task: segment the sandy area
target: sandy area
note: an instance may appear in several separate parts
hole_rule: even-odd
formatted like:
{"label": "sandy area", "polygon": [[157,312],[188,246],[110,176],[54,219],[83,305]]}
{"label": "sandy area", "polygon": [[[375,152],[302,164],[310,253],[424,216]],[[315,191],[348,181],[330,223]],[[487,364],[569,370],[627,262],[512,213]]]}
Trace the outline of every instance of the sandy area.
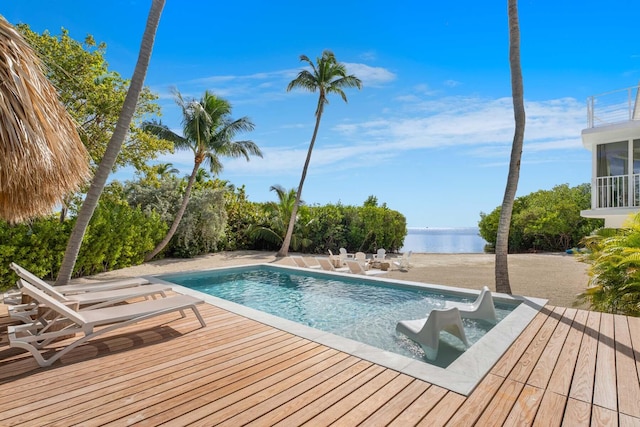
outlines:
{"label": "sandy area", "polygon": [[[543,254],[515,254],[509,256],[509,275],[513,294],[544,298],[548,299],[550,305],[569,307],[575,306],[586,308],[584,304],[576,305],[576,295],[585,290],[588,280],[588,265],[580,262],[572,256],[562,253],[547,253]],[[484,285],[488,285],[491,289],[495,289],[494,270],[495,255],[490,254],[412,254],[411,259],[411,268],[407,271],[391,270],[386,277],[419,282],[479,289]],[[293,264],[288,258],[278,259],[273,252],[247,251],[217,253],[190,259],[166,259],[105,273],[88,278],[78,279],[74,282],[89,282],[99,280],[205,269],[217,267],[262,263]]]}

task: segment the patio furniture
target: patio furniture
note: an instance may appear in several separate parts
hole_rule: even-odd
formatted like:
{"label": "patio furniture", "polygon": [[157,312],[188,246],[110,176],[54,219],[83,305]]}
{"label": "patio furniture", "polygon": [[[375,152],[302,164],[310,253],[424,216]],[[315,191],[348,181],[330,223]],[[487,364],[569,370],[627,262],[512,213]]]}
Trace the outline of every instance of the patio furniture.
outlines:
{"label": "patio furniture", "polygon": [[447,301],[444,308],[448,308],[457,307],[462,318],[477,319],[485,320],[494,323],[497,321],[494,303],[490,289],[486,286],[484,286],[476,300],[472,303],[459,303]]}
{"label": "patio furniture", "polygon": [[[27,350],[33,355],[39,365],[43,367],[48,366],[78,346],[98,336],[160,315],[178,311],[185,317],[184,310],[191,309],[203,327],[207,326],[196,306],[205,301],[188,295],[180,295],[157,299],[90,310],[78,311],[73,309],[32,285],[20,279],[22,291],[43,305],[49,311],[29,324],[9,326],[8,333],[10,346]],[[68,337],[71,333],[72,337],[78,334],[83,335],[49,357],[44,357],[51,352],[45,348],[54,341],[62,337]],[[55,330],[60,324],[64,325],[60,329]],[[47,317],[49,313],[53,314],[53,318]]]}
{"label": "patio furniture", "polygon": [[429,360],[436,360],[439,347],[440,332],[445,331],[457,337],[468,347],[469,345],[466,337],[459,310],[455,307],[445,309],[433,309],[426,319],[406,320],[398,322],[396,326],[396,331],[403,334],[420,345],[425,352],[426,356]]}

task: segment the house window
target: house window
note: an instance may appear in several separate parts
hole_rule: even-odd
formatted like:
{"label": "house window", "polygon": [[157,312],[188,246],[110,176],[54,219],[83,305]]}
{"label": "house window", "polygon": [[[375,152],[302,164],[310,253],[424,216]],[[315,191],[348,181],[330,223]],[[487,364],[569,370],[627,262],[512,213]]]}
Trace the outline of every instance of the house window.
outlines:
{"label": "house window", "polygon": [[[605,144],[601,144],[597,146],[597,176],[600,177],[625,175],[628,174],[628,141],[622,141]],[[635,143],[634,145],[634,158],[635,156]],[[635,160],[634,162],[634,170],[635,168]]]}
{"label": "house window", "polygon": [[640,174],[640,139],[637,139],[633,141],[633,174]]}

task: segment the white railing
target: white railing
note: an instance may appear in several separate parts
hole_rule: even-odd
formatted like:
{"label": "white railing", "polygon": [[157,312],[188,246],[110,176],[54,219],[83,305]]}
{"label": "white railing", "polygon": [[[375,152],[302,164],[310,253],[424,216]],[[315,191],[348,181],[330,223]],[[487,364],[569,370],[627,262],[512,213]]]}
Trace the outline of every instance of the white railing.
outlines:
{"label": "white railing", "polygon": [[635,86],[625,89],[618,90],[589,97],[587,101],[588,127],[590,128],[633,120],[640,120],[640,86]]}
{"label": "white railing", "polygon": [[[640,174],[635,174],[631,175],[627,175],[600,177],[596,178],[594,187],[595,191],[594,209],[603,208],[615,208],[636,207],[640,206]],[[633,191],[630,191],[629,183],[629,179],[631,179]]]}

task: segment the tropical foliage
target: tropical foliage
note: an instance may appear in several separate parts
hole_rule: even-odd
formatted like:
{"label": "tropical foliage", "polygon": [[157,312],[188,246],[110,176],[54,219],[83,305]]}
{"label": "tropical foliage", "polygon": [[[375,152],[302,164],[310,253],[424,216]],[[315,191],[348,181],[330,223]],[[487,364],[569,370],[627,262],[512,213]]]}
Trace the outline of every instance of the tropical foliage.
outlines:
{"label": "tropical foliage", "polygon": [[592,309],[617,314],[640,316],[640,214],[636,214],[625,228],[619,230],[602,228],[597,230],[583,240],[587,251],[580,255],[581,259],[591,265],[589,272],[590,277],[589,288],[580,296],[590,303]]}
{"label": "tropical foliage", "polygon": [[[122,186],[113,183],[105,189],[84,236],[84,243],[79,252],[74,271],[74,276],[88,275],[115,269],[141,264],[145,255],[166,232],[167,226],[157,213],[143,212],[140,208],[131,207],[123,198]],[[45,279],[55,279],[61,266],[64,251],[72,229],[75,223],[75,219],[60,222],[55,216],[35,220],[30,223],[15,225],[0,221],[0,288],[5,289],[13,285],[17,279],[9,269],[9,264],[14,261]]]}
{"label": "tropical foliage", "polygon": [[183,131],[181,135],[176,134],[166,126],[159,123],[151,122],[146,124],[144,128],[160,137],[173,142],[176,148],[192,150],[194,157],[194,165],[179,208],[176,213],[168,233],[165,237],[146,257],[147,261],[152,259],[162,251],[172,238],[178,227],[186,210],[192,189],[202,165],[207,165],[213,174],[218,174],[223,168],[220,157],[244,157],[248,162],[251,155],[262,157],[262,152],[254,142],[249,140],[233,141],[237,134],[254,130],[254,126],[249,118],[231,119],[232,106],[228,101],[218,97],[207,90],[200,100],[185,100],[179,92],[175,90],[176,103],[181,107]]}
{"label": "tropical foliage", "polygon": [[[105,43],[98,43],[91,35],[87,35],[83,42],[73,40],[66,29],[62,29],[60,35],[51,35],[47,30],[40,34],[33,31],[25,23],[16,26],[41,58],[45,66],[46,75],[58,90],[61,99],[67,110],[79,126],[80,136],[88,150],[95,167],[101,161],[116,124],[125,99],[130,82],[108,67],[105,57],[107,47]],[[156,101],[158,96],[150,91],[147,87],[143,87],[135,109],[129,132],[115,163],[116,168],[129,165],[140,167],[158,155],[172,150],[172,144],[143,131],[140,126],[143,120],[149,120],[160,115],[160,108]]]}
{"label": "tropical foliage", "polygon": [[[187,184],[187,178],[169,176],[159,179],[156,186],[147,185],[146,176],[140,176],[138,180],[121,184],[114,181],[106,187],[85,234],[75,267],[73,276],[87,275],[143,263],[144,256],[165,235],[178,207]],[[206,179],[195,184],[183,220],[162,255],[173,257],[190,257],[220,250],[277,250],[279,242],[268,240],[250,231],[255,223],[274,231],[278,226],[283,233],[283,218],[288,218],[288,212],[283,210],[280,219],[277,212],[281,201],[264,203],[248,201],[243,187],[236,188],[219,179]],[[379,247],[394,252],[401,248],[407,232],[405,216],[383,204],[379,205],[375,197],[369,197],[362,206],[331,205],[301,206],[295,233],[306,244],[300,247],[301,252],[324,255],[343,247],[351,251],[375,252]],[[61,223],[54,217],[37,220],[29,224],[13,226],[0,222],[0,288],[10,287],[16,279],[7,267],[12,262],[17,262],[40,276],[50,279],[56,276],[61,264],[63,252],[75,220],[71,219]],[[294,196],[294,191],[281,189],[284,208]]]}
{"label": "tropical foliage", "polygon": [[[580,210],[590,209],[590,184],[584,184],[574,187],[563,184],[555,187],[551,190],[541,190],[515,199],[514,203],[512,219],[509,232],[509,252],[546,251],[562,251],[579,245],[582,238],[588,235],[594,230],[603,226],[602,220],[585,218],[580,216]],[[479,224],[480,235],[489,243],[489,250],[495,246],[497,233],[498,222],[501,207],[497,208],[489,214],[481,213]]]}
{"label": "tropical foliage", "polygon": [[[264,241],[266,246],[276,245],[280,246],[284,240],[287,230],[287,226],[296,202],[296,189],[285,190],[282,186],[278,185],[270,186],[270,191],[275,191],[278,198],[278,203],[272,202],[263,205],[263,212],[264,214],[262,223],[257,223],[250,225],[250,233],[256,241]],[[311,244],[311,240],[303,236],[301,232],[304,227],[296,220],[296,224],[291,239],[290,247],[295,251],[303,250]],[[304,206],[304,201],[300,200],[299,204]]]}
{"label": "tropical foliage", "polygon": [[314,64],[306,55],[300,55],[300,60],[307,63],[311,70],[301,70],[296,78],[288,84],[287,91],[297,88],[311,92],[319,92],[315,114],[316,120],[312,137],[309,146],[295,200],[288,223],[287,230],[280,249],[277,256],[286,256],[291,243],[301,197],[302,191],[325,105],[329,103],[327,96],[331,94],[337,94],[347,103],[347,99],[344,89],[356,87],[360,89],[362,85],[360,79],[353,75],[348,75],[345,65],[337,61],[333,52],[326,49]]}

